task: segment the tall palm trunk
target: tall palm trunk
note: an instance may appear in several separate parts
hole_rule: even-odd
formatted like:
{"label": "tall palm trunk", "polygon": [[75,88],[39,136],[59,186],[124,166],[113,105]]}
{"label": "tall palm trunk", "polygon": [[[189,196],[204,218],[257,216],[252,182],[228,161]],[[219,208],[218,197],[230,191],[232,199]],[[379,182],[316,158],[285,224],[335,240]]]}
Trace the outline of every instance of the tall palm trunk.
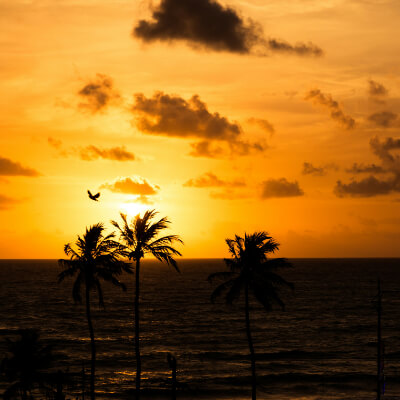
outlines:
{"label": "tall palm trunk", "polygon": [[91,400],[95,400],[95,373],[96,353],[94,333],[91,317],[90,304],[90,294],[88,284],[86,284],[86,311],[89,330],[91,343],[91,365],[90,388],[90,394]]}
{"label": "tall palm trunk", "polygon": [[140,284],[140,258],[136,258],[135,282],[135,302],[134,306],[135,318],[135,350],[137,371],[136,374],[136,400],[140,400],[141,369],[141,361],[140,350],[139,335],[140,331],[139,312],[139,306]]}
{"label": "tall palm trunk", "polygon": [[246,326],[246,330],[249,348],[251,361],[252,383],[252,400],[256,400],[256,370],[255,355],[252,338],[250,328],[249,305],[249,300],[248,287],[246,284],[245,291],[245,310]]}

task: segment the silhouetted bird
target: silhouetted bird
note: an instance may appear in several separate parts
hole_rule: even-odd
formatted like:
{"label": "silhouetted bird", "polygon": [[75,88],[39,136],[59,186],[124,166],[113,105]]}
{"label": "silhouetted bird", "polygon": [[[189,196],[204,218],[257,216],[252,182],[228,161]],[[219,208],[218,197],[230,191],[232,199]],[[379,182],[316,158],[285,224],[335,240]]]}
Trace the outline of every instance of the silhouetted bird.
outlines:
{"label": "silhouetted bird", "polygon": [[100,192],[94,195],[91,195],[93,194],[89,191],[91,190],[87,190],[89,198],[95,201],[98,201],[98,199],[100,196]]}

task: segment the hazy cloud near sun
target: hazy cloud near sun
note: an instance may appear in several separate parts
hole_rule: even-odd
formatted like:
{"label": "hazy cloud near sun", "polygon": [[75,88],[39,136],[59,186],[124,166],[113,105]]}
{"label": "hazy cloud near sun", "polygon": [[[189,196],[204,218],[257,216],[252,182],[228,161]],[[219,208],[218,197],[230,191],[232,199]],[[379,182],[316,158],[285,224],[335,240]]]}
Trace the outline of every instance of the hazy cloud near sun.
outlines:
{"label": "hazy cloud near sun", "polygon": [[242,180],[227,181],[221,179],[211,172],[207,172],[197,178],[188,180],[183,186],[188,187],[204,188],[213,187],[241,187],[246,186],[246,183]]}
{"label": "hazy cloud near sun", "polygon": [[127,161],[133,161],[137,159],[134,154],[126,149],[125,146],[119,146],[108,148],[100,148],[94,145],[90,145],[83,147],[72,147],[68,149],[64,149],[62,141],[51,137],[49,137],[48,140],[49,145],[57,150],[60,156],[67,157],[71,155],[77,155],[81,159],[85,161],[93,161],[99,159],[104,159],[118,161],[122,162]]}
{"label": "hazy cloud near sun", "polygon": [[0,194],[0,210],[5,210],[9,208],[13,205],[19,202],[19,200],[12,198],[2,194]]}
{"label": "hazy cloud near sun", "polygon": [[[370,197],[380,195],[385,195],[396,192],[400,192],[400,156],[391,154],[390,151],[400,149],[400,138],[395,138],[389,137],[382,140],[377,137],[370,139],[370,146],[372,153],[376,155],[380,160],[382,164],[378,165],[373,164],[365,165],[355,163],[351,169],[346,172],[361,173],[371,173],[369,176],[360,180],[353,180],[348,183],[343,183],[339,179],[334,189],[334,193],[339,197],[349,196],[354,197]],[[377,178],[372,174],[381,174],[386,173],[390,176],[382,180]]]}
{"label": "hazy cloud near sun", "polygon": [[0,176],[20,176],[35,177],[40,176],[40,173],[34,169],[24,166],[18,162],[13,161],[9,159],[0,156]]}
{"label": "hazy cloud near sun", "polygon": [[291,53],[303,56],[320,56],[323,52],[319,47],[311,43],[298,43],[293,45],[281,40],[265,37],[261,25],[249,19],[245,20],[233,9],[222,5],[214,0],[161,0],[158,6],[152,8],[152,20],[139,20],[133,31],[133,36],[137,37],[146,42],[160,41],[171,42],[177,40],[184,41],[196,48],[205,48],[217,51],[225,51],[242,54],[251,54],[266,55],[273,52]]}
{"label": "hazy cloud near sun", "polygon": [[262,190],[261,197],[264,199],[278,197],[278,198],[287,197],[295,197],[304,195],[304,191],[300,187],[298,181],[291,182],[284,178],[278,179],[271,179],[267,180],[262,183]]}
{"label": "hazy cloud near sun", "polygon": [[[226,150],[221,147],[222,142],[227,146],[231,155],[246,155],[253,151],[262,151],[266,148],[263,142],[251,143],[242,139],[243,135],[241,126],[236,122],[230,122],[226,117],[222,116],[217,112],[211,113],[204,102],[195,94],[188,101],[176,95],[169,95],[162,92],[157,92],[149,99],[143,94],[136,94],[132,111],[135,116],[135,124],[140,131],[147,134],[158,135],[188,139],[199,139],[199,142],[192,144],[193,151],[189,155],[200,157],[218,157],[226,154]],[[213,142],[217,141],[217,145]]]}
{"label": "hazy cloud near sun", "polygon": [[147,181],[145,178],[139,177],[120,177],[110,183],[105,183],[100,186],[100,189],[106,189],[111,191],[115,193],[119,193],[137,195],[155,195],[159,191],[160,187]]}
{"label": "hazy cloud near sun", "polygon": [[114,87],[112,78],[106,75],[98,73],[95,79],[86,84],[83,88],[79,90],[78,95],[86,101],[79,104],[79,108],[83,110],[88,110],[93,113],[96,113],[102,111],[111,103],[116,100],[120,98],[118,91]]}
{"label": "hazy cloud near sun", "polygon": [[144,178],[137,176],[133,177],[120,177],[111,182],[107,182],[101,185],[99,189],[106,189],[114,193],[120,193],[130,195],[136,195],[135,202],[140,202],[143,204],[153,204],[149,197],[156,195],[161,188],[157,185],[153,184]]}
{"label": "hazy cloud near sun", "polygon": [[319,104],[327,108],[331,111],[331,118],[341,124],[344,128],[349,129],[354,128],[355,124],[355,120],[350,116],[345,114],[339,105],[339,103],[333,99],[331,95],[322,93],[320,89],[313,89],[308,92],[305,97],[306,100],[312,100],[314,103]]}

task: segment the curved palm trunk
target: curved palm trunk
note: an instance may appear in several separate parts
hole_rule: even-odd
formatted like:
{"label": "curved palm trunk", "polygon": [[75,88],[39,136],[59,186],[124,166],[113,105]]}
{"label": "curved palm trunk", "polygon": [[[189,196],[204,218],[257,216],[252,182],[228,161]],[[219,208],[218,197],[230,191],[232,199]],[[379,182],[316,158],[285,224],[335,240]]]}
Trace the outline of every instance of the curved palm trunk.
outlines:
{"label": "curved palm trunk", "polygon": [[252,400],[256,400],[256,370],[255,355],[252,338],[250,328],[249,305],[249,300],[248,287],[246,284],[245,291],[245,312],[246,326],[246,330],[248,342],[250,353],[251,362],[252,382]]}
{"label": "curved palm trunk", "polygon": [[86,311],[89,330],[91,343],[91,365],[90,388],[90,394],[91,400],[95,400],[95,372],[96,352],[94,334],[94,332],[91,318],[89,289],[87,285],[86,286]]}
{"label": "curved palm trunk", "polygon": [[140,284],[140,279],[139,281],[140,273],[140,258],[136,259],[135,282],[135,301],[134,305],[135,321],[135,351],[137,371],[136,374],[136,400],[140,400],[141,369],[141,361],[140,350],[139,335],[140,331],[139,312],[139,306]]}

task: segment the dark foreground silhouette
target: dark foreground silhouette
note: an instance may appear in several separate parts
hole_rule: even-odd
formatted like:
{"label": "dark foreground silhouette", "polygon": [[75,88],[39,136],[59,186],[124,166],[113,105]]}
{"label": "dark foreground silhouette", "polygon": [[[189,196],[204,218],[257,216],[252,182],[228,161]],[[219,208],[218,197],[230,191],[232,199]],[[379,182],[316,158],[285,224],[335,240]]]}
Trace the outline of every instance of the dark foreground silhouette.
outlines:
{"label": "dark foreground silhouette", "polygon": [[267,255],[274,252],[279,249],[279,244],[270,236],[265,232],[256,232],[252,234],[245,234],[244,238],[236,235],[234,239],[225,239],[232,257],[233,258],[224,260],[229,270],[229,271],[219,272],[209,275],[208,280],[211,282],[217,279],[225,280],[213,292],[211,297],[212,303],[221,295],[226,293],[225,299],[228,304],[232,304],[244,292],[245,319],[246,329],[251,361],[252,383],[252,400],[256,400],[256,388],[257,384],[256,375],[256,366],[255,353],[251,334],[250,323],[249,297],[250,293],[268,312],[272,309],[272,305],[275,303],[284,308],[284,304],[279,295],[280,288],[285,287],[293,288],[292,284],[288,282],[276,273],[277,269],[292,266],[285,258],[268,259]]}

